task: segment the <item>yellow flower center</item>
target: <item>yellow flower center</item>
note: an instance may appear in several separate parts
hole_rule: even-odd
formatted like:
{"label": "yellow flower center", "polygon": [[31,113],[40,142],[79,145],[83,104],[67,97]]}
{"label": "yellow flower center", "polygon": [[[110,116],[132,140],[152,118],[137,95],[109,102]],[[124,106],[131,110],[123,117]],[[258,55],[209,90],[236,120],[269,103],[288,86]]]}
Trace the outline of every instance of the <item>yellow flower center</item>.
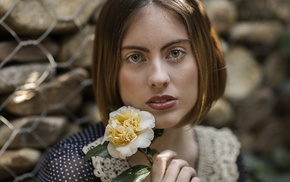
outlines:
{"label": "yellow flower center", "polygon": [[106,131],[106,135],[107,135],[109,141],[118,147],[126,145],[136,138],[137,138],[139,131],[140,119],[139,114],[130,109],[131,110],[123,110],[117,114],[112,118],[110,118]]}

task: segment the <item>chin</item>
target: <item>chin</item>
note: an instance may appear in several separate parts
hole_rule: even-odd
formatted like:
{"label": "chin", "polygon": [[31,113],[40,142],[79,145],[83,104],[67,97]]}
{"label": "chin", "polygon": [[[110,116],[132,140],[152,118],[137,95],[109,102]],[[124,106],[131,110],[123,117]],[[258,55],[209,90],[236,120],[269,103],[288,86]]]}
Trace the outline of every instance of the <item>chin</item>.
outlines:
{"label": "chin", "polygon": [[158,129],[167,129],[172,128],[178,124],[175,122],[158,122],[158,120],[155,124],[155,128]]}

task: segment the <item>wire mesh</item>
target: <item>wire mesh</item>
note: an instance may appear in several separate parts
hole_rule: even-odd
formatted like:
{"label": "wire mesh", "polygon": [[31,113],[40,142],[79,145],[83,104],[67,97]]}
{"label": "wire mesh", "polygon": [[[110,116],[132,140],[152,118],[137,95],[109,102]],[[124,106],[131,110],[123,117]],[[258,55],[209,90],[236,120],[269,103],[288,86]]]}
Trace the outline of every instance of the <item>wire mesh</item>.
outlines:
{"label": "wire mesh", "polygon": [[[94,103],[94,97],[92,93],[92,81],[90,77],[90,61],[92,52],[93,30],[94,20],[104,0],[64,0],[60,1],[54,0],[0,0],[0,181],[34,181],[34,177],[40,166],[43,157],[51,146],[65,137],[98,120],[97,109]],[[290,24],[289,19],[289,0],[224,0],[232,3],[238,15],[234,15],[235,21],[256,23],[268,21],[279,21],[285,32],[289,31]],[[279,48],[279,42],[263,46],[261,42],[252,44],[248,41],[242,43],[228,35],[229,30],[222,29],[223,22],[231,24],[236,23],[222,13],[230,7],[223,9],[217,9],[219,17],[213,17],[221,26],[221,37],[228,42],[228,49],[238,46],[248,47],[260,63],[265,65],[266,57]],[[259,165],[252,163],[257,158],[249,158],[248,163],[255,179],[263,179],[260,177],[268,172],[259,170]],[[249,142],[258,143],[249,132],[250,128],[234,128],[249,141],[245,148],[253,146]],[[288,33],[282,47],[288,59],[289,57],[290,35]],[[289,105],[285,98],[280,99],[287,104],[282,105],[285,120],[289,119]],[[271,88],[275,93],[275,99],[280,98],[281,87]],[[246,110],[247,114],[240,114],[249,120],[251,113],[256,116],[258,112]],[[263,118],[265,124],[272,122],[269,114]],[[263,126],[258,129],[254,127],[257,137],[263,130]],[[237,103],[231,102],[233,107],[242,106],[245,102]],[[236,118],[242,126],[246,126],[242,116],[242,119]],[[271,87],[265,84],[267,77],[259,86]],[[205,2],[222,2],[215,0],[201,0]],[[245,103],[244,108],[254,108]],[[285,6],[277,5],[284,2]],[[289,72],[287,76],[289,86]],[[276,74],[269,73],[270,77]],[[236,123],[230,123],[235,127]],[[289,174],[285,179],[289,180]],[[272,99],[270,104],[275,103]],[[36,15],[28,17],[34,13]],[[255,99],[250,97],[250,101]]]}
{"label": "wire mesh", "polygon": [[[76,65],[77,61],[83,59],[84,53],[83,53],[92,42],[94,37],[88,26],[90,19],[82,17],[85,11],[89,10],[90,16],[94,14],[94,10],[101,4],[101,1],[80,0],[72,1],[30,0],[32,1],[10,0],[0,0],[0,39],[2,56],[0,58],[0,81],[5,87],[9,86],[9,89],[0,94],[0,133],[4,136],[0,150],[0,181],[32,181],[39,167],[42,158],[51,145],[66,136],[59,134],[56,139],[56,127],[68,128],[69,125],[72,130],[68,130],[66,135],[77,130],[87,123],[91,122],[96,119],[91,117],[90,113],[83,113],[80,108],[85,107],[84,101],[93,102],[94,98],[91,94],[91,86],[92,82],[89,76],[89,72],[88,65]],[[60,61],[57,53],[64,37],[72,38],[76,33],[80,37],[76,47],[66,56],[66,60]],[[26,16],[26,14],[22,14],[21,8],[28,8],[28,5],[43,10],[39,16],[37,15],[19,27],[15,26],[15,19],[22,19],[18,16]],[[70,88],[62,98],[55,99],[56,92],[60,91],[66,87]],[[25,165],[27,158],[32,152],[36,157],[30,165]],[[68,12],[66,8],[58,9],[58,5],[66,5],[67,2],[68,9],[70,4],[74,4],[73,9]],[[58,49],[57,51],[50,48],[47,41],[48,39],[53,41]],[[28,104],[30,98],[37,98],[32,109],[26,108],[32,105]],[[32,65],[42,65],[42,69],[35,71],[31,68],[26,68]],[[14,80],[16,74],[22,75],[20,77],[26,77],[19,81]],[[40,27],[36,27],[28,28],[30,23],[39,25]],[[13,164],[23,162],[23,169]],[[25,157],[21,156],[23,151],[28,152]],[[25,105],[16,111],[17,105]],[[53,122],[53,118],[58,121],[58,119],[60,123]],[[28,69],[26,76],[23,69]],[[45,136],[40,132],[46,130]],[[71,26],[68,30],[62,27]],[[7,161],[8,159],[15,160],[15,162]],[[8,73],[8,69],[14,70],[13,71]],[[46,122],[50,117],[52,121]],[[33,8],[27,11],[35,11]],[[34,60],[35,55],[39,56]],[[43,23],[45,29],[41,27]],[[91,55],[86,55],[89,59]],[[61,121],[66,121],[61,125]],[[22,54],[23,58],[19,58]],[[23,110],[31,110],[26,112]]]}

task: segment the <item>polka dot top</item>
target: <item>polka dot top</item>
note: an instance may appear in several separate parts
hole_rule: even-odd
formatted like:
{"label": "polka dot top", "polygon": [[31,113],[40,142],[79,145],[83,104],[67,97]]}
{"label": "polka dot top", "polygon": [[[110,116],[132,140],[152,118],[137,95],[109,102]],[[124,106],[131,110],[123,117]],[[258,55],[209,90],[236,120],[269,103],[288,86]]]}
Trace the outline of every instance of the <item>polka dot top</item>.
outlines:
{"label": "polka dot top", "polygon": [[94,169],[90,159],[86,164],[84,161],[84,154],[81,149],[98,138],[103,136],[104,128],[102,124],[98,123],[87,128],[78,133],[75,134],[53,146],[48,153],[45,158],[36,177],[36,182],[89,182],[93,181],[96,182],[101,181],[95,177],[93,173]]}
{"label": "polka dot top", "polygon": [[[93,172],[94,168],[91,160],[85,163],[84,158],[83,147],[90,144],[99,138],[103,136],[105,129],[102,123],[97,123],[77,133],[72,135],[66,139],[61,141],[52,147],[44,159],[36,177],[36,182],[100,182],[101,180],[96,177]],[[246,182],[245,168],[244,170],[243,160],[241,155],[239,155],[234,163],[236,163],[238,169],[239,177],[238,182]],[[210,153],[210,156],[204,157],[207,159],[202,163],[207,164],[208,162],[208,158],[212,157]],[[207,177],[209,170],[204,170],[205,174],[201,175]],[[199,143],[200,150],[204,144],[205,141]],[[208,149],[204,151],[200,151],[200,153],[207,153]],[[215,173],[222,171],[219,167]],[[212,163],[207,167],[212,167]],[[209,150],[213,147],[209,146]],[[197,169],[201,166],[199,165]],[[212,141],[213,139],[208,140]]]}

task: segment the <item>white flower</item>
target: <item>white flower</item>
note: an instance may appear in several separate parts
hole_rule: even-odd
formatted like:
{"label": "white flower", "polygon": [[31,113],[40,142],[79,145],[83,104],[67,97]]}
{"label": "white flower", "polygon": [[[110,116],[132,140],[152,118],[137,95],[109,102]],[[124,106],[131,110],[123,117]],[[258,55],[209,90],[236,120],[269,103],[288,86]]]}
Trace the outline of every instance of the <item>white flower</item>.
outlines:
{"label": "white flower", "polygon": [[137,152],[138,148],[145,148],[149,146],[154,137],[154,132],[152,128],[155,126],[155,121],[154,116],[150,113],[145,111],[141,111],[132,107],[128,106],[124,106],[115,111],[110,113],[110,118],[105,130],[104,141],[109,141],[108,148],[109,153],[112,157],[124,159],[132,155]]}

